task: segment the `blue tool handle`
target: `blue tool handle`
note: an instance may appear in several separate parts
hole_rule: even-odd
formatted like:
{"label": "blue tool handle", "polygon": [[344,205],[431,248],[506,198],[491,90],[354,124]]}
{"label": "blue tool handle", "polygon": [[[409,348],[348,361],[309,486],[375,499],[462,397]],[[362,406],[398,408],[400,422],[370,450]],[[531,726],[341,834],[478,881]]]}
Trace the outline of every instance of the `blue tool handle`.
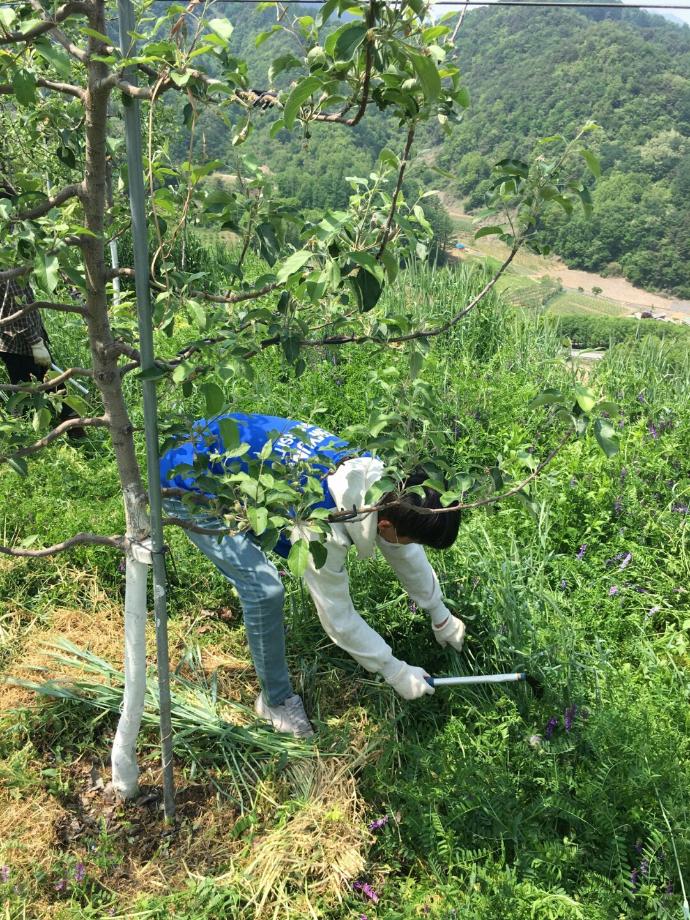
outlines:
{"label": "blue tool handle", "polygon": [[432,676],[426,675],[425,676],[425,681],[433,688],[435,685],[435,680]]}

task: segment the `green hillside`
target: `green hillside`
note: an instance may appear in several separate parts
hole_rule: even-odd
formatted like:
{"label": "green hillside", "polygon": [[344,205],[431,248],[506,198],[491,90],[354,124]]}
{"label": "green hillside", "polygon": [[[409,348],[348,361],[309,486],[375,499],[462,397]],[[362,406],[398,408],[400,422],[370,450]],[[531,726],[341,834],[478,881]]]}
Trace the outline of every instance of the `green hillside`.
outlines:
{"label": "green hillside", "polygon": [[[542,238],[573,267],[620,275],[641,286],[690,297],[690,212],[686,206],[690,187],[690,29],[642,12],[545,10],[506,8],[472,10],[466,17],[457,40],[457,58],[473,101],[463,121],[444,134],[439,127],[419,136],[417,150],[427,148],[426,165],[432,157],[458,177],[447,189],[475,208],[484,204],[492,164],[503,156],[529,154],[538,139],[555,134],[571,135],[590,118],[603,129],[598,143],[603,175],[593,188],[594,216],[574,215],[567,223],[554,211],[543,226]],[[270,168],[282,194],[307,209],[342,206],[349,192],[346,176],[366,174],[384,144],[399,148],[397,125],[383,112],[352,130],[324,131],[314,124],[308,136],[281,131],[277,143],[265,144],[274,117],[267,111],[244,145]],[[278,54],[288,54],[292,39],[279,31],[256,48],[255,37],[275,23],[275,13],[227,3],[223,6],[235,27],[233,40],[237,54],[247,58],[250,77],[256,87],[286,86],[300,72],[288,70],[269,76],[269,62]],[[230,132],[218,120],[206,129],[210,153],[231,164],[234,156]],[[449,186],[423,164],[410,174],[410,182]]]}
{"label": "green hillside", "polygon": [[466,118],[441,145],[441,163],[459,176],[455,191],[477,207],[488,190],[490,165],[502,156],[527,153],[538,138],[560,133],[568,135],[590,117],[603,129],[600,144],[602,176],[593,192],[594,214],[590,220],[578,215],[566,223],[556,214],[549,218],[542,235],[572,267],[622,274],[637,285],[665,289],[687,297],[690,293],[690,221],[687,200],[690,189],[690,28],[677,26],[651,14],[613,11],[617,19],[598,11],[540,10],[512,8],[469,13],[458,38],[458,58],[472,96],[472,107]]}

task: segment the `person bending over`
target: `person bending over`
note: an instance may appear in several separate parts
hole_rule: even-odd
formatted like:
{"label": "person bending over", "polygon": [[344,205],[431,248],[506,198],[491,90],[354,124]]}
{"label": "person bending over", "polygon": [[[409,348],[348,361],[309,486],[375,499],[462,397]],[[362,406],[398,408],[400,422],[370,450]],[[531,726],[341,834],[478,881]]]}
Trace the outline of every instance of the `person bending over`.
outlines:
{"label": "person bending over", "polygon": [[[423,545],[442,550],[453,545],[460,523],[459,509],[435,514],[420,509],[441,509],[438,493],[424,486],[424,498],[412,491],[404,494],[401,502],[393,492],[382,499],[391,506],[332,525],[325,541],[326,562],[317,569],[311,556],[303,577],[328,637],[369,672],[380,674],[403,698],[411,700],[434,692],[425,679],[425,670],[396,658],[387,642],[365,622],[353,605],[345,562],[349,547],[354,546],[360,558],[370,558],[379,548],[413,601],[429,614],[434,637],[442,645],[461,650],[466,627],[445,606],[437,577],[424,552]],[[196,478],[209,470],[215,474],[246,467],[246,459],[257,459],[267,441],[272,441],[271,459],[285,465],[308,462],[321,481],[323,500],[312,506],[344,511],[364,507],[367,490],[384,475],[383,461],[366,454],[356,455],[347,442],[314,425],[274,416],[234,413],[208,420],[196,420],[189,435],[163,454],[160,463],[162,487],[200,493]],[[279,573],[250,530],[230,536],[186,531],[188,537],[237,589],[243,611],[248,643],[261,688],[254,710],[277,729],[302,738],[314,734],[300,696],[293,691],[286,661],[283,605],[284,592]],[[164,509],[173,516],[211,531],[228,530],[222,520],[197,506],[192,510],[178,498],[164,497]],[[236,423],[240,442],[250,447],[241,460],[224,447],[220,423],[224,418]],[[282,534],[274,550],[285,558],[293,541],[300,538],[299,527]],[[421,485],[427,474],[410,477],[404,486]],[[208,496],[208,481],[202,491]]]}

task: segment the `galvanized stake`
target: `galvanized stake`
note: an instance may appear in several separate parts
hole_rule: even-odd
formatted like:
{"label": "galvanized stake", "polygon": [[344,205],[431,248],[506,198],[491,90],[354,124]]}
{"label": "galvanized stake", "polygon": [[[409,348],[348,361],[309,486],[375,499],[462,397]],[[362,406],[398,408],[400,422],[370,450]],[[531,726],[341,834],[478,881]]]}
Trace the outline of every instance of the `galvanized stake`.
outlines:
{"label": "galvanized stake", "polygon": [[[166,590],[161,490],[159,464],[156,383],[146,378],[142,380],[152,549],[153,591],[156,632],[164,804],[165,820],[173,820],[175,809],[172,752],[172,738]],[[149,265],[143,173],[139,101],[135,98],[126,98],[123,105],[127,152],[130,204],[132,219],[134,259],[141,369],[145,371],[155,366],[149,281]],[[136,53],[136,43],[130,38],[136,27],[131,0],[118,0],[120,44],[124,58]],[[136,67],[125,70],[127,81],[137,84]]]}

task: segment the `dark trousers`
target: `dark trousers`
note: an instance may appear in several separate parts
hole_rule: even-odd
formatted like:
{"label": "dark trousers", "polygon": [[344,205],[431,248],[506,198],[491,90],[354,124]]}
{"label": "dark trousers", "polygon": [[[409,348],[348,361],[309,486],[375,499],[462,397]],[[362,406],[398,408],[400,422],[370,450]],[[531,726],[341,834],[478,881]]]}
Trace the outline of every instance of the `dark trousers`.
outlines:
{"label": "dark trousers", "polygon": [[[32,356],[18,354],[6,352],[0,352],[0,359],[4,362],[11,383],[16,385],[31,382],[32,376],[42,382],[47,372],[48,368],[35,362]],[[60,422],[76,417],[76,413],[63,402],[59,416]],[[78,428],[67,432],[74,437],[83,437],[84,429]],[[58,385],[45,391],[49,393],[58,391],[62,386]]]}

